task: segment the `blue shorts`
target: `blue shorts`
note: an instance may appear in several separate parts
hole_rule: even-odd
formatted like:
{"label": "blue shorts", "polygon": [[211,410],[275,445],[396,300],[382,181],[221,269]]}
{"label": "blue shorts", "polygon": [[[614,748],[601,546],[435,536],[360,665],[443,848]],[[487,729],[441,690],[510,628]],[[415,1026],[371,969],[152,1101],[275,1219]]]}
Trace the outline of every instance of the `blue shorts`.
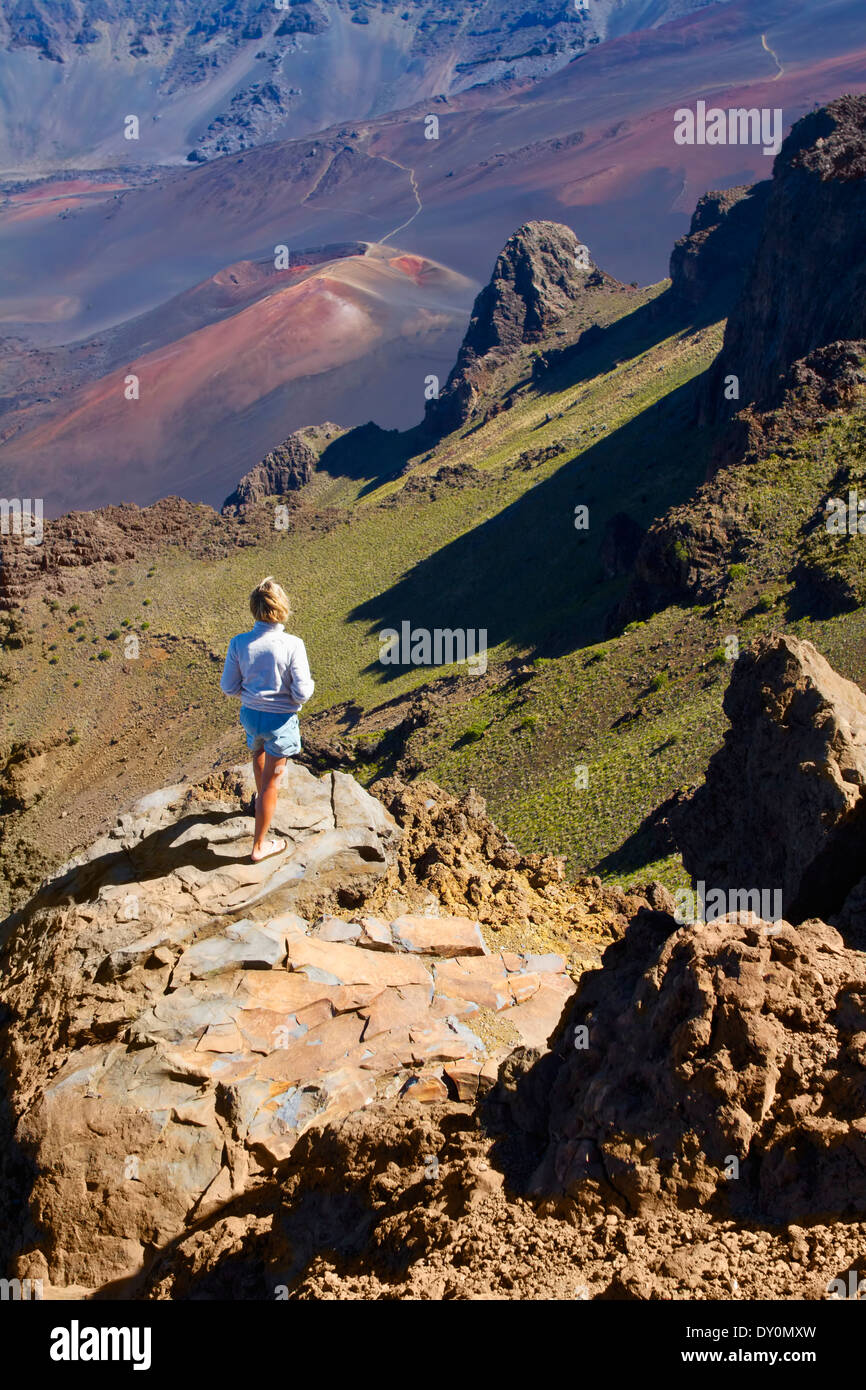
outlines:
{"label": "blue shorts", "polygon": [[263,751],[275,757],[289,757],[298,753],[301,749],[298,714],[288,716],[283,712],[264,712],[241,706],[240,711],[240,722],[247,735],[247,746],[253,753]]}

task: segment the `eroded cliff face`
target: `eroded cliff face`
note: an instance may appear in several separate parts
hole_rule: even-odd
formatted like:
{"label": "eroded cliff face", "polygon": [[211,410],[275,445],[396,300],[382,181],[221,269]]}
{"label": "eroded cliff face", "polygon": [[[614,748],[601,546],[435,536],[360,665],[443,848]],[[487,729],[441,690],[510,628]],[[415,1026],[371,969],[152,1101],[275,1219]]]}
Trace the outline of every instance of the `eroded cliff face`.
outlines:
{"label": "eroded cliff face", "polygon": [[709,300],[725,309],[736,301],[759,240],[764,213],[771,184],[767,181],[752,186],[742,185],[719,192],[708,192],[698,200],[688,234],[676,242],[671,255],[669,271],[673,296],[684,305],[693,308]]}
{"label": "eroded cliff face", "polygon": [[495,384],[497,371],[512,358],[519,347],[537,342],[593,291],[618,287],[617,282],[602,273],[593,261],[588,248],[567,226],[549,221],[533,221],[521,227],[511,236],[497,258],[490,280],[477,297],[458,358],[438,399],[427,403],[426,425],[439,436],[454,430],[474,414],[480,399]]}
{"label": "eroded cliff face", "polygon": [[721,389],[726,375],[738,376],[740,403],[754,402],[763,407],[779,403],[785,375],[794,362],[828,343],[866,337],[866,264],[862,249],[862,229],[866,208],[866,96],[843,96],[797,122],[777,157],[765,205],[759,243],[746,275],[743,291],[727,323],[723,350],[712,378],[711,393],[715,418],[727,418],[732,410]]}

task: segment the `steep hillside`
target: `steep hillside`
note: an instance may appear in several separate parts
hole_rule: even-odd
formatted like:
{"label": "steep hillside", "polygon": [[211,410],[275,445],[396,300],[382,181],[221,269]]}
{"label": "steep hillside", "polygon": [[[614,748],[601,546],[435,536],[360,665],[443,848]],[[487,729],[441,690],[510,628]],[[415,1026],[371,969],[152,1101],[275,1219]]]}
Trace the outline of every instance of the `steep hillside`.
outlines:
{"label": "steep hillside", "polygon": [[[698,780],[723,731],[721,696],[737,653],[770,628],[809,637],[848,679],[866,680],[859,531],[847,529],[849,495],[864,486],[866,375],[858,302],[852,298],[844,328],[860,338],[820,346],[790,366],[776,402],[749,404],[741,392],[736,418],[703,423],[727,316],[741,322],[756,280],[732,253],[751,239],[758,267],[788,233],[775,219],[776,187],[804,157],[803,129],[797,127],[778,162],[772,189],[708,196],[672,260],[672,284],[641,290],[578,267],[565,292],[561,276],[576,238],[568,228],[529,223],[512,238],[478,303],[443,410],[458,378],[469,382],[455,420],[440,421],[438,404],[410,431],[310,429],[276,449],[229,500],[224,515],[172,499],[151,509],[117,508],[48,523],[43,547],[4,539],[5,678],[4,862],[13,901],[126,802],[167,778],[197,777],[238,758],[234,713],[214,694],[226,639],[243,623],[244,596],[262,573],[278,573],[288,585],[317,679],[317,694],[303,721],[307,761],[316,768],[350,768],[366,783],[384,775],[430,776],[451,791],[476,786],[520,849],[563,852],[572,871],[594,869],[623,882],[655,873],[673,887],[686,881],[665,803]],[[459,631],[486,649],[474,665],[381,660],[380,633]],[[804,128],[838,130],[833,164],[821,174],[824,199],[860,165],[866,100],[837,102]],[[778,260],[777,302],[794,302],[802,266]],[[815,234],[827,251],[850,244],[850,226],[842,214]],[[756,326],[753,351],[770,359],[775,339],[770,325]],[[826,517],[842,508],[846,527],[828,530]]]}
{"label": "steep hillside", "polygon": [[[8,6],[0,18],[0,66],[10,108],[16,102],[16,119],[6,122],[0,157],[4,168],[97,167],[113,154],[110,127],[121,130],[127,112],[136,111],[142,124],[160,123],[146,141],[128,151],[129,162],[136,162],[139,147],[148,163],[191,158],[200,161],[269,141],[289,127],[295,137],[342,120],[379,114],[429,96],[515,76],[525,80],[554,71],[605,38],[660,23],[705,7],[709,0],[599,0],[590,9],[552,0],[539,0],[529,12],[517,1],[474,4],[469,11],[453,0],[435,6],[423,0],[303,0],[278,6],[258,0],[153,3],[34,0],[33,4]],[[100,96],[84,109],[79,98],[96,87]]]}
{"label": "steep hillside", "polygon": [[[462,737],[476,718],[470,700],[509,676],[512,664],[549,639],[567,651],[599,634],[618,579],[597,591],[597,551],[606,516],[621,509],[645,412],[668,422],[686,450],[685,383],[709,363],[720,342],[719,328],[686,326],[662,304],[661,288],[587,290],[598,303],[576,307],[573,337],[579,338],[591,316],[614,321],[595,343],[565,362],[537,366],[543,350],[572,340],[567,320],[513,359],[514,387],[487,422],[473,421],[439,443],[422,428],[404,435],[370,427],[332,438],[314,437],[317,466],[310,483],[288,495],[278,531],[273,503],[253,503],[226,517],[175,499],[150,509],[116,508],[46,523],[45,547],[27,547],[23,538],[3,539],[10,647],[6,654],[5,836],[12,883],[64,855],[115,806],[167,776],[204,774],[221,756],[236,761],[235,713],[214,696],[224,644],[244,619],[244,596],[263,570],[284,575],[316,670],[318,710],[334,707],[340,733],[348,732],[365,708],[388,707],[371,718],[374,731],[401,719],[392,702],[438,675],[426,668],[380,668],[378,632],[409,617],[416,626],[487,629],[488,676],[457,676],[451,710],[465,768],[470,745]],[[633,507],[645,526],[663,501],[686,497],[707,464],[661,453]],[[574,507],[594,507],[589,532],[574,530]],[[390,761],[375,754],[365,772],[388,771]],[[314,731],[311,714],[306,723],[313,744],[331,728]],[[127,657],[129,636],[136,635],[138,656]]]}
{"label": "steep hillside", "polygon": [[[739,890],[693,922],[658,882],[630,895],[585,878],[569,884],[553,855],[522,856],[491,820],[476,793],[453,799],[432,782],[378,784],[374,798],[339,771],[319,779],[291,764],[274,816],[288,843],[284,859],[249,863],[251,778],[248,767],[150,793],[52,879],[7,923],[0,946],[6,1016],[0,1046],[5,1102],[0,1120],[0,1260],[11,1277],[37,1281],[46,1300],[656,1300],[857,1300],[866,1210],[866,980],[863,854],[866,699],[807,642],[779,636],[757,641],[734,669],[724,751],[709,763],[703,792],[679,808],[694,865],[728,886],[783,872],[784,891],[809,878],[813,916],[760,915]],[[814,869],[835,861],[846,850],[847,883]],[[731,776],[749,746],[750,777]]]}

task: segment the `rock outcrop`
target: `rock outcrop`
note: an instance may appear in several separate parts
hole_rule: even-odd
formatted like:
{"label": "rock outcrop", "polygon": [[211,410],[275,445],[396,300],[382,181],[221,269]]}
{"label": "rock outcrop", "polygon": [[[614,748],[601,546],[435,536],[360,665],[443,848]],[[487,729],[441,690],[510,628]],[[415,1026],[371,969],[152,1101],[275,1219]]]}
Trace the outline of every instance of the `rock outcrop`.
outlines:
{"label": "rock outcrop", "polygon": [[[857,1259],[866,1212],[866,958],[838,922],[765,920],[746,910],[680,926],[661,887],[628,896],[590,880],[570,886],[553,856],[521,856],[491,824],[474,792],[459,801],[429,783],[380,782],[380,802],[339,772],[320,779],[292,764],[275,822],[291,843],[283,858],[249,865],[249,786],[243,769],[148,797],[10,922],[3,960],[9,1012],[3,1057],[14,1129],[4,1147],[3,1198],[13,1277],[42,1279],[49,1296],[256,1298],[501,1297],[825,1297]],[[682,817],[722,845],[724,863],[760,876],[766,859],[803,902],[813,866],[843,863],[849,880],[863,864],[850,842],[866,771],[866,698],[805,643],[776,636],[739,659],[727,704],[733,731]],[[545,912],[582,931],[582,917],[600,919],[605,955],[573,985],[563,953],[544,947]],[[866,909],[863,881],[844,904],[850,916]],[[515,919],[529,944],[514,944]]]}
{"label": "rock outcrop", "polygon": [[687,870],[710,889],[745,892],[756,890],[781,894],[781,915],[795,923],[811,916],[834,917],[863,876],[866,839],[866,697],[858,686],[838,675],[810,643],[783,634],[757,640],[735,663],[723,706],[731,723],[722,748],[711,758],[703,785],[676,810],[672,824]]}
{"label": "rock outcrop", "polygon": [[540,221],[525,224],[510,237],[496,261],[491,278],[475,300],[470,322],[454,367],[438,399],[427,402],[426,425],[438,435],[453,430],[471,416],[479,396],[499,366],[520,346],[536,342],[581,300],[587,289],[603,285],[606,279],[596,267],[587,248],[569,227],[554,222]]}
{"label": "rock outcrop", "polygon": [[405,910],[373,914],[364,905],[398,868],[399,827],[383,805],[339,771],[319,779],[290,762],[273,825],[290,843],[284,856],[250,864],[249,784],[242,768],[196,788],[171,787],[144,799],[83,857],[46,885],[27,909],[10,920],[3,960],[9,1021],[3,1059],[15,1124],[6,1152],[6,1219],[23,1275],[56,1287],[91,1289],[138,1274],[154,1252],[255,1185],[287,1160],[300,1136],[374,1103],[472,1102],[495,1081],[497,1065],[515,1042],[543,1049],[574,989],[557,952],[492,950],[473,916]]}
{"label": "rock outcrop", "polygon": [[698,200],[688,234],[676,242],[670,260],[671,293],[676,299],[691,308],[710,300],[720,303],[733,303],[741,291],[745,274],[757,248],[765,206],[771,185],[769,180],[752,186],[742,185],[719,192],[708,192]]}
{"label": "rock outcrop", "polygon": [[766,406],[778,402],[786,371],[796,360],[831,342],[866,336],[866,263],[862,248],[862,228],[866,211],[866,96],[843,96],[798,121],[781,147],[766,201],[760,240],[740,298],[727,321],[723,349],[708,388],[713,413],[718,419],[730,412],[721,389],[726,374],[739,377],[739,400]]}
{"label": "rock outcrop", "polygon": [[866,1211],[866,978],[863,954],[846,948],[837,931],[816,921],[797,928],[746,918],[678,928],[670,915],[643,911],[606,954],[602,969],[585,975],[550,1052],[519,1048],[505,1061],[479,1112],[456,1102],[388,1107],[378,1100],[338,1125],[306,1131],[291,1153],[279,1188],[185,1236],[152,1265],[143,1298],[440,1299],[824,1299],[848,1296],[850,1270],[860,1270]]}
{"label": "rock outcrop", "polygon": [[316,467],[316,454],[296,431],[268,454],[246,474],[241,478],[234,492],[226,498],[221,509],[224,516],[233,516],[250,504],[275,496],[280,497],[297,490],[310,480]]}
{"label": "rock outcrop", "polygon": [[557,1195],[597,1210],[600,1204],[643,1215],[661,1207],[705,1207],[724,1215],[783,1224],[863,1218],[866,1203],[866,956],[846,947],[839,933],[822,922],[768,924],[747,914],[677,929],[671,917],[644,914],[606,955],[604,969],[584,977],[559,1045],[562,1064],[549,1103],[551,1144],[532,1184],[538,1195]]}

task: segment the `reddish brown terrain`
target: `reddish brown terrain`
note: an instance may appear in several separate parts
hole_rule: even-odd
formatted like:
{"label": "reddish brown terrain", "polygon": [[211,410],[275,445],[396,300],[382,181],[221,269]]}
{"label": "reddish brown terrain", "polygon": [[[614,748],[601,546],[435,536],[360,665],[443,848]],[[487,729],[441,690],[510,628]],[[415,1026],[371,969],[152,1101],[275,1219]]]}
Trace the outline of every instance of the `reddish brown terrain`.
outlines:
{"label": "reddish brown terrain", "polygon": [[[388,247],[360,246],[330,260],[311,251],[306,260],[282,272],[271,263],[243,262],[229,267],[146,317],[145,338],[157,335],[158,345],[118,363],[119,352],[130,343],[130,333],[108,334],[98,342],[80,346],[78,356],[48,354],[35,398],[6,413],[3,429],[7,467],[25,474],[53,506],[96,507],[106,498],[144,502],[172,492],[219,501],[237,479],[239,469],[257,462],[283,428],[299,382],[309,383],[300,396],[312,419],[324,414],[328,397],[342,379],[344,399],[352,399],[351,380],[361,358],[379,362],[399,345],[403,371],[395,370],[398,388],[415,391],[410,420],[423,409],[423,365],[438,354],[440,338],[460,325],[459,309],[471,291],[470,281],[425,259],[393,257]],[[130,375],[138,379],[138,398],[130,399],[126,390]],[[100,354],[105,373],[92,380],[94,355]],[[21,362],[20,387],[25,390],[27,358]],[[46,377],[57,398],[45,401]]]}
{"label": "reddish brown terrain", "polygon": [[[161,167],[158,141],[149,166],[138,149],[134,173],[105,162],[105,172],[25,187],[11,183],[0,207],[0,296],[9,339],[0,358],[0,391],[5,409],[0,442],[0,480],[7,494],[44,492],[48,513],[129,498],[149,503],[164,492],[167,475],[191,498],[217,501],[230,483],[289,431],[319,419],[406,427],[422,414],[424,379],[451,364],[476,282],[486,280],[496,250],[527,216],[570,224],[612,274],[651,283],[663,275],[669,246],[703,191],[768,178],[773,162],[757,145],[683,146],[673,142],[674,110],[701,99],[723,106],[780,108],[784,130],[817,103],[866,85],[866,53],[858,4],[839,0],[824,7],[820,23],[806,0],[738,1],[682,11],[656,28],[622,32],[611,19],[607,39],[542,72],[514,66],[382,114],[363,114],[303,138],[288,139],[289,121],[277,140],[188,167]],[[343,262],[327,286],[319,269],[297,287],[269,296],[208,332],[227,307],[216,292],[239,263],[264,263],[280,244],[293,250],[346,242],[388,245],[383,265],[368,257],[358,275]],[[133,427],[117,388],[130,371],[144,379]],[[419,298],[406,298],[408,259],[415,256],[438,270],[408,277]],[[439,118],[438,138],[426,138],[430,114]]]}

